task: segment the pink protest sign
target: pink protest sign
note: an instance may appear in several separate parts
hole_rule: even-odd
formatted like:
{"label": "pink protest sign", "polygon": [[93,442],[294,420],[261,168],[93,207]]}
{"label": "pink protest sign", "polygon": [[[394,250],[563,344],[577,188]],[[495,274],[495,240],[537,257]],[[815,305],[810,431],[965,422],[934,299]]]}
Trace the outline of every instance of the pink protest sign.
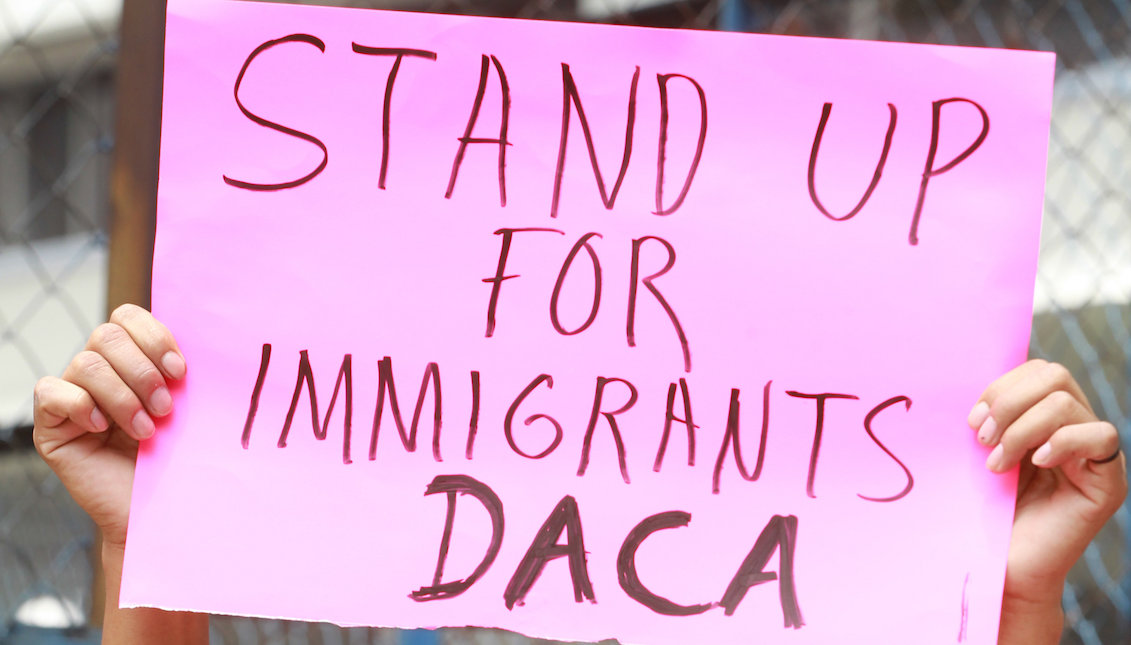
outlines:
{"label": "pink protest sign", "polygon": [[996,633],[1015,481],[990,474],[965,416],[985,384],[1026,356],[1054,66],[1049,54],[438,16],[236,2],[174,0],[168,20],[154,309],[177,337],[190,365],[172,417],[140,451],[121,604],[398,627],[492,626],[548,638],[644,643],[992,642]]}

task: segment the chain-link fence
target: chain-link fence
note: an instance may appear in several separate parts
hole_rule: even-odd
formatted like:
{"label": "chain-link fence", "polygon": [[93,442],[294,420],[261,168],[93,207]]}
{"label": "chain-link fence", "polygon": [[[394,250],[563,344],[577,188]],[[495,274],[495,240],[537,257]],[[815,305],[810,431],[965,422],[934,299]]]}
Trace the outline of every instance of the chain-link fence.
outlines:
{"label": "chain-link fence", "polygon": [[[39,375],[59,372],[104,315],[110,155],[113,140],[115,59],[120,0],[0,0],[0,642],[17,637],[17,624],[62,627],[85,626],[92,601],[91,526],[30,447],[31,386]],[[1081,382],[1100,415],[1114,422],[1131,446],[1131,184],[1131,0],[855,0],[840,2],[777,0],[356,0],[325,4],[643,25],[1049,50],[1058,54],[1044,229],[1031,354],[1066,363]],[[1131,643],[1131,514],[1124,506],[1073,571],[1064,598],[1068,621],[1063,643]],[[436,640],[436,635],[386,630],[342,630],[333,626],[230,618],[213,620],[214,643],[385,643]],[[437,637],[445,643],[528,643],[528,638],[487,630],[446,630]]]}
{"label": "chain-link fence", "polygon": [[30,447],[27,430],[32,402],[31,386],[40,375],[57,372],[83,344],[90,330],[101,318],[105,294],[106,225],[109,211],[108,180],[114,110],[113,85],[117,24],[114,2],[0,1],[0,643],[11,637],[16,622],[52,628],[85,624],[93,585],[90,552],[93,533],[90,523]]}

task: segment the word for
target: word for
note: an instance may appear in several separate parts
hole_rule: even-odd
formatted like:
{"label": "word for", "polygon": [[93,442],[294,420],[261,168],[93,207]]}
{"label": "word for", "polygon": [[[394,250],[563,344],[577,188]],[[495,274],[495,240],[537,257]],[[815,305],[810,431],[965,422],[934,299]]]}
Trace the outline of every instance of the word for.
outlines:
{"label": "word for", "polygon": [[[687,527],[691,520],[690,512],[668,511],[645,518],[630,531],[623,542],[617,557],[617,576],[621,588],[632,599],[661,615],[686,616],[701,614],[719,606],[727,616],[732,616],[750,588],[778,579],[780,601],[785,627],[797,629],[804,625],[798,602],[793,572],[798,520],[795,516],[773,516],[763,529],[726,588],[718,602],[682,606],[654,593],[644,586],[637,571],[635,556],[642,543],[659,530]],[[485,484],[466,475],[439,475],[427,487],[424,495],[447,494],[447,508],[445,524],[432,583],[412,592],[409,597],[419,602],[449,599],[462,594],[490,569],[501,548],[505,525],[503,505],[496,493]],[[506,586],[503,596],[508,611],[520,605],[549,562],[563,557],[567,559],[575,602],[597,602],[589,574],[580,512],[575,498],[566,494],[554,508],[540,528]],[[444,571],[450,544],[458,496],[469,496],[481,503],[490,516],[492,534],[486,553],[469,576],[462,579],[444,582]],[[766,566],[776,550],[779,555],[779,572],[765,571]],[[566,542],[558,543],[564,532]]]}
{"label": "word for", "polygon": [[[443,410],[440,366],[430,362],[424,370],[411,422],[406,426],[397,394],[391,357],[385,357],[378,362],[378,389],[369,445],[368,459],[374,462],[387,401],[403,447],[408,453],[416,450],[418,429],[429,392],[432,399],[432,456],[440,463]],[[324,441],[340,393],[344,397],[342,463],[351,464],[353,405],[352,354],[344,354],[326,413],[321,417],[308,350],[301,350],[294,389],[277,446],[284,449],[304,390],[307,394],[314,438]],[[627,450],[618,418],[634,407],[640,395],[635,385],[624,378],[598,376],[576,474],[582,477],[588,469],[593,438],[602,419],[615,443],[620,476],[627,485],[631,482],[627,462]],[[726,427],[712,471],[712,493],[719,494],[721,476],[729,453],[743,480],[757,482],[763,469],[770,423],[771,380],[763,386],[761,429],[758,453],[753,469],[748,471],[741,446],[740,419],[740,388],[731,389]],[[554,417],[541,413],[529,414],[523,423],[528,426],[540,420],[554,429],[554,438],[539,451],[521,447],[515,432],[515,419],[528,396],[539,387],[553,388],[554,376],[543,373],[533,378],[513,399],[504,416],[502,434],[515,455],[534,460],[543,459],[555,451],[563,440],[565,430]],[[686,427],[688,466],[695,466],[697,428],[693,415],[690,392],[686,378],[668,386],[661,440],[654,461],[653,470],[660,473],[674,424]],[[830,401],[859,398],[849,393],[808,393],[786,390],[787,396],[814,402],[815,424],[808,467],[806,494],[813,499],[827,408]],[[863,428],[873,443],[903,470],[907,482],[900,492],[886,497],[857,496],[870,502],[893,502],[906,496],[915,484],[909,468],[875,435],[872,427],[875,417],[901,403],[909,411],[912,401],[906,396],[894,396],[874,406],[863,419]],[[248,449],[270,363],[272,346],[265,343],[241,438],[243,449]],[[480,408],[480,372],[470,371],[471,406],[464,458],[472,459],[479,428]],[[608,405],[607,391],[616,388],[623,403]],[[677,399],[683,408],[677,411]]]}
{"label": "word for", "polygon": [[[564,335],[576,335],[586,330],[596,319],[601,302],[602,286],[602,270],[598,255],[590,242],[593,237],[601,238],[600,233],[590,232],[579,238],[564,259],[552,292],[549,309],[550,320],[557,333]],[[680,344],[685,372],[691,372],[691,355],[687,336],[673,308],[655,285],[653,281],[664,275],[674,267],[676,260],[675,248],[667,241],[654,235],[632,240],[630,274],[630,284],[627,301],[626,337],[629,347],[635,347],[635,322],[638,285],[642,283],[665,311],[674,328]],[[574,329],[567,329],[561,323],[558,303],[565,280],[577,255],[584,248],[590,260],[593,278],[591,309],[586,320]],[[502,283],[521,276],[517,274],[506,275],[507,261],[515,233],[546,232],[564,235],[564,231],[550,228],[503,228],[494,232],[501,237],[501,247],[495,277],[482,279],[492,286],[487,312],[486,337],[493,337],[496,326],[496,314]],[[640,278],[640,249],[649,240],[663,246],[667,254],[666,262],[663,268],[645,277]]]}

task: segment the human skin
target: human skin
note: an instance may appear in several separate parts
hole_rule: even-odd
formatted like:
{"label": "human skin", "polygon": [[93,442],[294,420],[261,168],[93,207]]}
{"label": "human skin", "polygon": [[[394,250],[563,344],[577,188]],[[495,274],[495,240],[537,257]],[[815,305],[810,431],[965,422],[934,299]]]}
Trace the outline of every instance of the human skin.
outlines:
{"label": "human skin", "polygon": [[999,643],[1035,644],[1058,643],[1065,619],[1060,604],[1066,575],[1092,539],[1123,502],[1127,493],[1126,458],[1119,450],[1119,437],[1114,425],[1098,419],[1076,381],[1062,365],[1034,359],[1003,375],[987,387],[970,413],[967,423],[978,432],[978,441],[991,448],[986,467],[1001,474],[1020,466],[1018,494],[1003,597]]}
{"label": "human skin", "polygon": [[166,416],[173,409],[167,383],[185,377],[185,361],[168,330],[141,307],[125,306],[116,309],[108,322],[95,329],[84,350],[73,359],[60,378],[46,377],[37,382],[34,400],[34,439],[37,450],[59,477],[77,503],[89,514],[102,533],[102,559],[106,588],[106,607],[103,619],[103,644],[159,643],[183,645],[208,643],[208,615],[147,609],[118,609],[118,604],[130,498],[138,442],[150,438],[155,431],[154,417]]}
{"label": "human skin", "polygon": [[[1127,493],[1126,462],[1114,426],[1098,419],[1072,375],[1060,365],[1033,359],[991,382],[974,406],[967,421],[982,444],[991,449],[986,468],[1001,474],[1020,466],[1020,482],[1003,595],[999,644],[1037,645],[1058,643],[1065,619],[1059,602],[1067,573],[1095,535],[1120,506]],[[103,639],[104,644],[161,642],[174,645],[208,643],[208,615],[150,609],[121,609],[117,606],[137,445],[158,431],[156,420],[173,411],[169,383],[184,378],[187,366],[171,332],[147,311],[131,304],[115,309],[108,323],[99,326],[60,378],[44,377],[35,387],[34,438],[37,450],[102,532],[106,593]]]}

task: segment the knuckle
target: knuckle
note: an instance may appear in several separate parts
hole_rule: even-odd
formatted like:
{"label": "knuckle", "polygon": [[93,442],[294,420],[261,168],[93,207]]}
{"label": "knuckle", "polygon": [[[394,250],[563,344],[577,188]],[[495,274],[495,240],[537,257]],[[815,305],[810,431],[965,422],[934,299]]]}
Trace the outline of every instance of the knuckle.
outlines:
{"label": "knuckle", "polygon": [[1114,453],[1120,446],[1120,439],[1118,431],[1114,425],[1106,421],[1101,421],[1099,424],[1099,437],[1103,447],[1106,452]]}
{"label": "knuckle", "polygon": [[164,378],[158,369],[151,362],[147,361],[137,370],[135,376],[139,384],[147,390],[155,389],[164,383]]}
{"label": "knuckle", "polygon": [[70,405],[77,413],[84,414],[89,414],[94,408],[94,401],[90,394],[85,390],[79,389],[72,394]]}
{"label": "knuckle", "polygon": [[115,346],[124,342],[128,335],[120,325],[111,322],[101,324],[95,328],[90,337],[89,347],[95,347],[102,348]]}
{"label": "knuckle", "polygon": [[999,394],[990,405],[990,416],[998,424],[997,429],[998,433],[1005,436],[1008,429],[1011,424],[1020,414],[1024,410],[1019,410],[1017,405],[1013,398],[1008,395],[1003,395]]}
{"label": "knuckle", "polygon": [[1058,389],[1049,394],[1046,400],[1051,407],[1053,412],[1061,423],[1067,423],[1079,405],[1075,398],[1067,391]]}
{"label": "knuckle", "polygon": [[71,365],[78,378],[89,379],[97,379],[108,367],[108,363],[102,355],[96,352],[88,350],[84,350],[77,355],[73,360]]}
{"label": "knuckle", "polygon": [[119,418],[126,417],[132,418],[136,413],[142,409],[141,402],[133,392],[127,388],[120,388],[109,397],[109,403],[107,407],[116,412]]}
{"label": "knuckle", "polygon": [[36,383],[33,389],[33,408],[38,411],[50,397],[54,388],[52,379],[48,377],[42,377]]}
{"label": "knuckle", "polygon": [[161,373],[152,362],[147,361],[139,366],[136,377],[142,382],[155,387],[162,382],[164,378]]}
{"label": "knuckle", "polygon": [[1004,432],[1001,436],[999,443],[1003,449],[1006,456],[1010,456],[1024,452],[1025,444],[1025,439],[1019,434],[1015,432]]}
{"label": "knuckle", "polygon": [[1041,368],[1043,378],[1054,388],[1059,390],[1068,388],[1073,381],[1071,373],[1062,365],[1058,363],[1052,363],[1046,362]]}
{"label": "knuckle", "polygon": [[109,319],[112,322],[120,325],[138,319],[145,310],[134,304],[129,303],[120,305],[114,309]]}

